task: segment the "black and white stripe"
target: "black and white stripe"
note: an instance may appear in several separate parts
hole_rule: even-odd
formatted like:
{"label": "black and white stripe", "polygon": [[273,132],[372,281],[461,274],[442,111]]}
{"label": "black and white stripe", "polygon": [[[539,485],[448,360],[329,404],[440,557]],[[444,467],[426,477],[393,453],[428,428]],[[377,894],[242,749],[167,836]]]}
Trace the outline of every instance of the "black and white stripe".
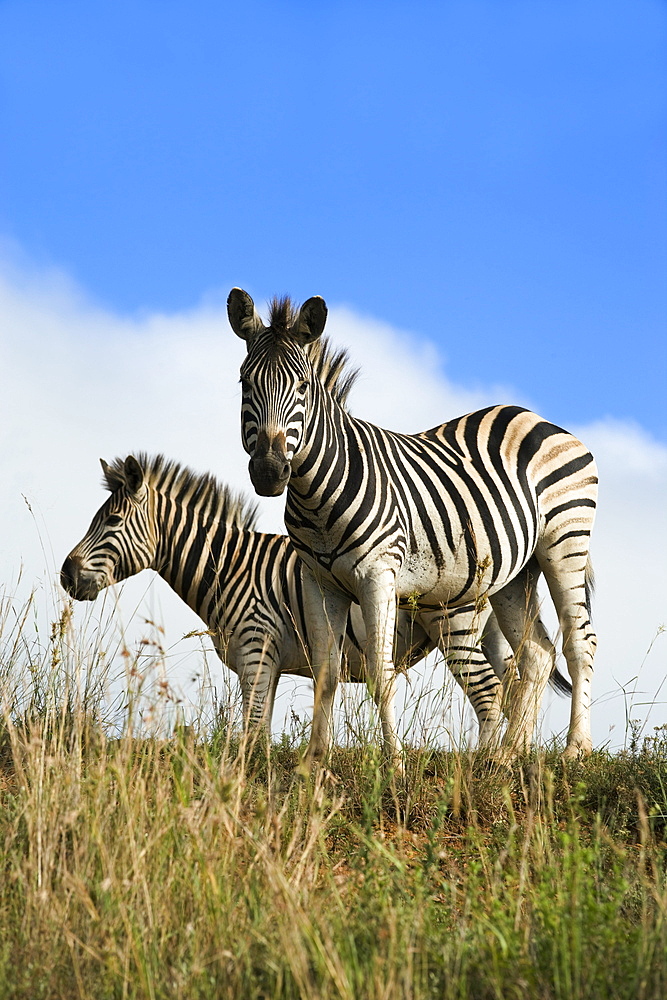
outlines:
{"label": "black and white stripe", "polygon": [[[248,724],[270,723],[277,684],[281,672],[310,677],[302,597],[301,564],[287,536],[255,532],[256,511],[253,506],[207,475],[199,475],[160,456],[149,458],[140,454],[103,466],[105,484],[112,493],[94,517],[87,533],[66,558],[61,573],[61,583],[74,598],[93,600],[103,588],[148,568],[155,570],[207,624],[220,658],[239,676],[244,704],[244,716]],[[411,661],[421,658],[431,647],[427,636],[418,627],[402,634],[400,652]],[[360,651],[364,640],[350,624],[345,653],[352,680],[364,680]],[[359,615],[356,624],[364,629]]]}
{"label": "black and white stripe", "polygon": [[[67,557],[61,571],[62,586],[77,600],[93,600],[102,589],[148,568],[154,569],[207,624],[220,658],[239,676],[244,704],[244,716],[248,725],[270,724],[277,684],[281,673],[312,677],[303,594],[303,566],[287,536],[255,532],[255,507],[208,475],[199,475],[160,456],[137,455],[103,465],[105,485],[112,493],[94,517],[86,534]],[[344,678],[355,681],[365,681],[364,655],[366,640],[362,615],[357,606],[350,610],[344,645]],[[406,611],[398,619],[395,656],[399,665],[412,665],[434,647],[428,636]],[[500,646],[491,657],[499,675],[504,671],[504,650]],[[490,648],[499,641],[493,618],[487,626],[487,638]]]}
{"label": "black and white stripe", "polygon": [[[287,487],[286,523],[291,539],[311,572],[304,588],[318,696],[308,759],[322,757],[328,746],[333,695],[339,675],[338,644],[351,600],[360,603],[368,635],[367,670],[388,706],[393,700],[392,641],[397,603],[417,609],[417,621],[439,646],[464,685],[473,690],[484,661],[479,649],[479,612],[490,602],[514,651],[519,677],[509,700],[510,718],[504,741],[509,753],[530,741],[545,685],[554,669],[555,650],[540,620],[535,583],[543,572],[559,617],[573,695],[567,754],[590,750],[590,690],[596,638],[590,623],[588,582],[589,542],[597,498],[597,473],[592,455],[574,436],[517,405],[489,407],[416,435],[396,434],[352,417],[315,375],[307,348],[321,336],[328,314],[322,298],[309,299],[299,311],[286,300],[274,302],[268,327],[261,322],[247,293],[234,288],[227,303],[232,329],[248,343],[248,354],[242,366],[242,440],[250,458],[250,476],[257,493],[277,496]],[[394,727],[388,722],[384,732],[386,749],[396,757]],[[488,705],[490,724],[499,720],[498,702]],[[383,717],[391,721],[390,706]]]}

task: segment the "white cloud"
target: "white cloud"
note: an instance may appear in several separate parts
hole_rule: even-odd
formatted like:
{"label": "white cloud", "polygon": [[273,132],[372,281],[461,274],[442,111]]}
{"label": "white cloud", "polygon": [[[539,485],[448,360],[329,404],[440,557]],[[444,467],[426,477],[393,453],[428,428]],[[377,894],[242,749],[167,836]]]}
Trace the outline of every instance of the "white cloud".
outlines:
{"label": "white cloud", "polygon": [[664,483],[667,475],[667,448],[649,437],[639,425],[609,418],[592,423],[579,431],[586,436],[586,442],[595,453],[599,464],[604,470],[604,476],[609,482],[622,480],[631,481],[634,475],[647,482]]}
{"label": "white cloud", "polygon": [[406,333],[371,318],[361,317],[347,308],[334,308],[330,312],[326,331],[335,344],[347,347],[354,364],[360,368],[357,384],[351,396],[351,410],[376,424],[407,433],[417,432],[483,406],[503,402],[512,402],[528,406],[510,388],[491,384],[476,391],[468,390],[449,381],[444,375],[442,361],[434,345],[419,339],[417,333]]}
{"label": "white cloud", "polygon": [[[240,446],[238,372],[245,347],[229,330],[222,307],[203,307],[184,314],[121,318],[90,303],[62,274],[33,274],[6,267],[0,278],[0,364],[4,379],[0,403],[0,445],[3,472],[0,494],[3,543],[0,553],[0,588],[14,594],[22,566],[21,593],[38,581],[47,595],[56,591],[54,580],[63,557],[80,537],[103,498],[98,461],[137,450],[160,451],[200,469],[209,469],[237,488],[249,490],[245,456]],[[593,548],[598,581],[595,618],[600,640],[594,734],[595,742],[623,743],[626,713],[642,718],[664,679],[667,635],[659,636],[647,658],[645,653],[666,616],[667,532],[664,503],[667,492],[667,450],[638,427],[608,419],[573,429],[596,453],[601,473],[601,501]],[[408,334],[341,308],[331,310],[328,331],[335,343],[347,345],[362,374],[350,400],[353,412],[397,430],[416,431],[479,406],[504,401],[527,403],[505,386],[470,392],[447,379],[435,349]],[[197,640],[180,640],[181,635],[197,626],[197,620],[161,582],[145,574],[125,585],[117,610],[125,625],[140,604],[143,616],[165,622],[171,665],[187,694],[193,693],[189,677],[199,660]],[[262,500],[262,529],[282,531],[282,502]],[[556,701],[546,712],[545,733],[564,727],[568,705]],[[664,687],[648,717],[649,725],[665,722],[667,694]],[[101,598],[93,608],[77,606],[78,619],[100,615]],[[620,685],[635,693],[627,706]],[[293,683],[285,681],[284,691],[295,691]]]}

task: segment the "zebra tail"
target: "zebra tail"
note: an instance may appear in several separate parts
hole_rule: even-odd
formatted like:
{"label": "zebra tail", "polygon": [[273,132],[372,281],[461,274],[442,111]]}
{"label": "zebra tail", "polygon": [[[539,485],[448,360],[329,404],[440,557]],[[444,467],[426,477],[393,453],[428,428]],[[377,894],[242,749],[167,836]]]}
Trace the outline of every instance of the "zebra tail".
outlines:
{"label": "zebra tail", "polygon": [[[549,679],[549,684],[559,695],[571,697],[572,691],[572,687],[570,682],[559,670],[555,667]],[[590,619],[592,613],[591,608],[592,598],[595,587],[595,577],[591,559],[589,556],[585,571],[585,602],[587,611]]]}
{"label": "zebra tail", "polygon": [[585,598],[586,608],[590,619],[592,613],[591,606],[592,602],[592,598],[595,588],[595,577],[592,562],[589,556],[586,566],[585,573]]}
{"label": "zebra tail", "polygon": [[[559,695],[565,697],[571,697],[572,693],[572,686],[570,681],[559,669],[555,663],[549,679],[549,686]],[[545,625],[540,620],[543,628]]]}
{"label": "zebra tail", "polygon": [[[572,687],[570,681],[561,673],[557,667],[555,667],[549,679],[549,684],[552,689],[556,691],[559,695],[571,697],[572,691]],[[586,566],[585,573],[585,599],[586,609],[590,618],[592,615],[591,604],[592,606],[592,598],[595,588],[595,577],[592,562],[589,555]]]}
{"label": "zebra tail", "polygon": [[555,667],[549,679],[549,686],[561,696],[571,697],[572,691],[572,686],[570,681],[561,673],[557,667]]}

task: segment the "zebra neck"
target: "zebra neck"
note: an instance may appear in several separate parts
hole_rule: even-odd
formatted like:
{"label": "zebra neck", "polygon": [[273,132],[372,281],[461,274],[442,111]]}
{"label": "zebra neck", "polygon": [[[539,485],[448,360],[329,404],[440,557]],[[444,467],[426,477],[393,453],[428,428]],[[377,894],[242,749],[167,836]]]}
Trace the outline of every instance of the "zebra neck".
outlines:
{"label": "zebra neck", "polygon": [[326,498],[331,496],[333,485],[344,471],[350,449],[350,443],[355,440],[353,419],[329,394],[323,387],[319,387],[305,432],[304,445],[293,461],[288,490],[288,508],[291,502],[313,514],[327,505]]}
{"label": "zebra neck", "polygon": [[218,518],[204,517],[201,513],[163,498],[165,502],[160,505],[162,514],[158,518],[159,538],[154,569],[186,603],[210,625],[209,619],[214,605],[218,615],[224,618],[224,578],[233,575],[238,579],[245,549],[244,536],[252,533],[232,527]]}

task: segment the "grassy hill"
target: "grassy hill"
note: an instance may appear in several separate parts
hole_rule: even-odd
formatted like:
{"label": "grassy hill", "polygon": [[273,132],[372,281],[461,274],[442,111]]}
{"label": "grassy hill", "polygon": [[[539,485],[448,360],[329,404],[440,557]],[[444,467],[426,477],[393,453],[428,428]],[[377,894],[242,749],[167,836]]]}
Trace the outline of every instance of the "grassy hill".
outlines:
{"label": "grassy hill", "polygon": [[139,738],[129,704],[124,728],[115,732],[103,718],[100,686],[81,682],[81,661],[65,614],[43,646],[27,640],[28,624],[17,621],[2,648],[4,719],[0,736],[0,996],[16,998],[184,998],[421,1000],[425,998],[618,998],[656,1000],[667,997],[667,728],[615,755],[597,751],[590,759],[563,765],[556,747],[536,752],[507,769],[478,754],[406,747],[406,780],[387,774],[373,746],[334,749],[328,768],[306,782],[293,774],[300,749],[287,738],[277,745],[249,744],[224,720],[202,730],[183,726],[169,738]]}

